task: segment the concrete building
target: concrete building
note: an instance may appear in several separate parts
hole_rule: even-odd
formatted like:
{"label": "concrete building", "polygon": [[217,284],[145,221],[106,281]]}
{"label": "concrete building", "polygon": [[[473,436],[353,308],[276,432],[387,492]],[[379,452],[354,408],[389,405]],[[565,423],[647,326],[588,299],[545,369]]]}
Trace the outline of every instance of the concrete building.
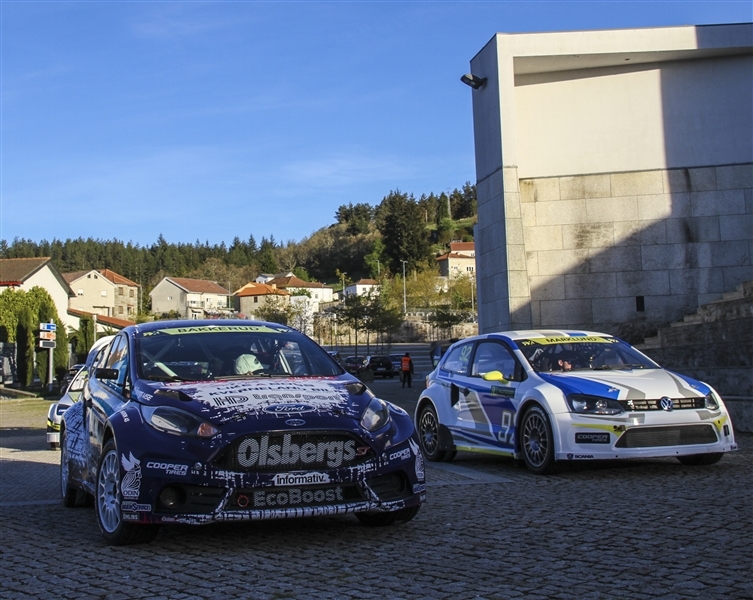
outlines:
{"label": "concrete building", "polygon": [[257,315],[258,310],[264,307],[271,298],[278,299],[285,303],[289,302],[289,293],[276,287],[276,286],[263,283],[250,282],[234,292],[233,297],[235,309],[241,315],[246,318],[255,319],[259,318]]}
{"label": "concrete building", "polygon": [[139,292],[139,285],[109,269],[97,270],[93,269],[88,271],[81,271],[62,274],[75,294],[70,300],[69,307],[74,310],[127,320],[135,318],[138,312]]}
{"label": "concrete building", "polygon": [[472,88],[479,220],[475,239],[481,332],[534,327],[580,327],[604,330],[636,340],[661,325],[677,320],[753,278],[753,23],[726,25],[530,34],[496,34],[471,61],[471,78],[463,78]]}
{"label": "concrete building", "polygon": [[475,242],[450,242],[450,251],[436,258],[439,268],[441,277],[451,278],[455,278],[463,276],[471,277],[475,276]]}
{"label": "concrete building", "polygon": [[370,294],[379,294],[380,290],[380,285],[378,281],[366,278],[363,278],[358,281],[350,284],[346,286],[343,292],[343,297],[356,295],[357,296],[362,296]]}
{"label": "concrete building", "polygon": [[172,277],[165,277],[156,285],[150,293],[152,304],[152,312],[157,315],[174,311],[178,312],[182,318],[191,319],[200,319],[221,316],[230,316],[229,305],[230,292],[214,281]]}

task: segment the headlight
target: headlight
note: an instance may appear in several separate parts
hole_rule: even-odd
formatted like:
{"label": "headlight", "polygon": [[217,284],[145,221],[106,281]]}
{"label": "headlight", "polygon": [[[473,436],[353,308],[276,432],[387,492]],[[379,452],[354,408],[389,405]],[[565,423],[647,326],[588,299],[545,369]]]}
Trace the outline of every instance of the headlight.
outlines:
{"label": "headlight", "polygon": [[382,400],[378,398],[373,398],[362,415],[360,423],[363,428],[369,431],[374,431],[386,425],[390,418],[387,404]]}
{"label": "headlight", "polygon": [[708,395],[706,395],[704,399],[705,403],[705,407],[708,409],[715,410],[719,409],[720,404],[718,398],[714,392],[710,391]]}
{"label": "headlight", "polygon": [[600,397],[576,394],[567,396],[567,402],[571,410],[576,413],[583,414],[612,415],[616,415],[624,412],[622,407],[616,400]]}
{"label": "headlight", "polygon": [[194,436],[206,438],[216,435],[219,431],[215,426],[197,416],[185,411],[176,408],[163,406],[154,407],[142,406],[141,411],[146,422],[157,430],[176,435],[181,435]]}

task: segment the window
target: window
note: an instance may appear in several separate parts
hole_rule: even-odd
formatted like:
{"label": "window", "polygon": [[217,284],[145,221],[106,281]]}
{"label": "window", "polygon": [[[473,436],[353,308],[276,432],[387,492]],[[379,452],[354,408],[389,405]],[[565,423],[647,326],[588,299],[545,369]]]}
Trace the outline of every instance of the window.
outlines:
{"label": "window", "polygon": [[115,380],[103,380],[106,384],[117,389],[125,395],[127,395],[128,377],[128,345],[126,335],[119,335],[113,342],[109,355],[105,364],[106,368],[114,369],[118,371],[118,378]]}
{"label": "window", "polygon": [[471,375],[477,377],[481,376],[492,371],[500,371],[506,379],[510,380],[514,379],[515,373],[516,362],[510,351],[500,343],[492,341],[483,341],[478,344],[473,363]]}
{"label": "window", "polygon": [[123,311],[123,306],[119,306],[118,308],[118,312],[119,314],[123,314],[124,310]]}
{"label": "window", "polygon": [[125,295],[124,294],[124,289],[123,287],[119,287],[118,290],[118,294],[121,296]]}
{"label": "window", "polygon": [[102,290],[101,293],[101,297],[107,297],[107,292],[106,290]]}
{"label": "window", "polygon": [[84,294],[84,290],[82,289],[78,289],[77,292],[77,296],[83,296]]}
{"label": "window", "polygon": [[129,297],[132,298],[134,297],[134,291],[135,290],[131,289],[129,291]]}
{"label": "window", "polygon": [[170,301],[174,298],[171,296],[167,296],[167,300]]}
{"label": "window", "polygon": [[441,367],[443,371],[465,375],[467,374],[469,364],[473,346],[472,342],[454,347],[447,355]]}
{"label": "window", "polygon": [[468,272],[472,272],[474,271],[474,267],[472,266],[468,266],[467,269]]}

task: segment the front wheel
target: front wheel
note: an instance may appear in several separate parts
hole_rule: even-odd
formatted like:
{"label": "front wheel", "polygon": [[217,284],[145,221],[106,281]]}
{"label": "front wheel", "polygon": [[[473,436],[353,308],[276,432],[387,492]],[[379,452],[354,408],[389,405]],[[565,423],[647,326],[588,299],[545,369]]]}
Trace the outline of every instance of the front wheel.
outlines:
{"label": "front wheel", "polygon": [[546,474],[551,473],[555,470],[554,449],[554,441],[549,417],[540,406],[531,406],[524,415],[521,424],[521,448],[526,466],[531,472],[538,474]]}
{"label": "front wheel", "polygon": [[[424,455],[429,461],[438,462],[447,460],[448,455],[446,451],[440,449],[439,422],[435,409],[429,404],[422,409],[419,415],[418,422],[418,428],[419,444]],[[451,459],[454,458],[454,452]]]}
{"label": "front wheel", "polygon": [[689,466],[706,466],[714,464],[720,461],[723,457],[723,453],[710,453],[706,454],[700,454],[681,456],[677,457],[678,461],[684,465]]}
{"label": "front wheel", "polygon": [[124,522],[122,518],[121,507],[122,500],[121,489],[120,468],[117,450],[114,442],[111,438],[105,445],[99,463],[97,476],[95,504],[98,524],[106,541],[113,545],[125,545],[152,542],[158,531],[158,526],[152,525],[138,525]]}

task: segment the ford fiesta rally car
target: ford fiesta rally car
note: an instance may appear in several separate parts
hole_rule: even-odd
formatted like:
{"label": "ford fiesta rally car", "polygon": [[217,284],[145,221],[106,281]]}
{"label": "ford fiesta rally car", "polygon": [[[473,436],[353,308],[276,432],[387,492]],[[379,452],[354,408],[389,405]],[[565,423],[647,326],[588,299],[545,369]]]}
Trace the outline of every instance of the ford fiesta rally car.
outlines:
{"label": "ford fiesta rally car", "polygon": [[219,521],[272,519],[352,513],[366,525],[386,525],[413,519],[425,497],[424,465],[411,418],[401,409],[375,397],[366,386],[347,373],[327,353],[302,333],[281,325],[247,321],[176,321],[130,326],[118,334],[101,360],[92,367],[80,401],[64,413],[61,428],[61,488],[64,506],[84,506],[93,496],[98,523],[106,541],[116,545],[151,541],[162,523],[200,524]]}
{"label": "ford fiesta rally car", "polygon": [[674,457],[686,465],[710,465],[721,459],[724,453],[738,449],[729,415],[719,395],[709,385],[664,369],[624,341],[605,334],[581,331],[517,331],[481,335],[459,341],[450,347],[435,370],[427,376],[427,388],[422,393],[414,413],[423,454],[431,461],[452,460],[458,450],[508,455],[523,460],[530,471],[542,474],[553,471],[557,461],[659,457]]}

